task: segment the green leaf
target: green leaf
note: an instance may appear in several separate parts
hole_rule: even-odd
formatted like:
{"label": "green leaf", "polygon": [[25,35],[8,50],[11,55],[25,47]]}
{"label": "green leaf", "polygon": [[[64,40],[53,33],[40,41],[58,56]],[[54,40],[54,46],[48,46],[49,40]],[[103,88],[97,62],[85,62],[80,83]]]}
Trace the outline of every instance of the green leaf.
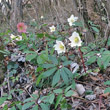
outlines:
{"label": "green leaf", "polygon": [[102,69],[104,69],[104,67],[103,63],[102,58],[99,57],[97,60],[97,62],[98,66]]}
{"label": "green leaf", "polygon": [[89,65],[95,62],[97,58],[96,56],[92,56],[94,57],[90,57],[87,62],[88,66]]}
{"label": "green leaf", "polygon": [[38,33],[37,36],[39,38],[43,38],[44,36],[44,34],[42,33]]}
{"label": "green leaf", "polygon": [[28,98],[23,101],[24,103],[34,100],[33,98]]}
{"label": "green leaf", "polygon": [[92,95],[93,93],[93,91],[89,90],[88,90],[84,93],[87,95]]}
{"label": "green leaf", "polygon": [[104,93],[110,93],[110,87],[109,87],[105,89]]}
{"label": "green leaf", "polygon": [[75,89],[76,85],[75,81],[73,79],[71,87],[73,89]]}
{"label": "green leaf", "polygon": [[102,59],[104,67],[105,70],[106,68],[109,64],[110,60],[110,51],[104,51],[102,55]]}
{"label": "green leaf", "polygon": [[26,61],[30,61],[37,57],[37,53],[33,54],[31,54],[30,56],[30,54],[26,56]]}
{"label": "green leaf", "polygon": [[48,62],[48,55],[47,57],[46,53],[41,54],[40,56],[38,56],[37,60],[38,64],[44,64],[47,60]]}
{"label": "green leaf", "polygon": [[46,69],[56,66],[53,64],[44,64],[42,65],[44,69],[45,67]]}
{"label": "green leaf", "polygon": [[30,110],[38,110],[38,105],[36,105]]}
{"label": "green leaf", "polygon": [[98,28],[94,27],[91,28],[97,33],[99,33],[100,32]]}
{"label": "green leaf", "polygon": [[52,62],[53,64],[58,65],[58,61],[56,57],[57,56],[49,56],[49,58]]}
{"label": "green leaf", "polygon": [[72,87],[72,85],[69,86],[65,89],[65,93],[69,91]]}
{"label": "green leaf", "polygon": [[0,50],[0,53],[2,53],[6,55],[9,55],[10,53],[10,52],[5,50],[5,51]]}
{"label": "green leaf", "polygon": [[63,64],[63,66],[67,66],[71,64],[73,62],[71,61],[65,61]]}
{"label": "green leaf", "polygon": [[97,53],[99,52],[97,51],[92,51],[90,52],[85,55],[82,56],[87,57],[93,56]]}
{"label": "green leaf", "polygon": [[37,86],[40,82],[43,76],[43,73],[41,73],[38,77],[36,83]]}
{"label": "green leaf", "polygon": [[57,94],[62,93],[63,93],[63,90],[61,89],[57,89],[53,91],[53,92]]}
{"label": "green leaf", "polygon": [[61,100],[62,100],[62,94],[58,95],[56,100],[55,109],[56,109],[58,105],[59,105]]}
{"label": "green leaf", "polygon": [[51,95],[50,93],[49,99],[49,103],[52,104],[55,98],[55,96],[53,92]]}
{"label": "green leaf", "polygon": [[67,73],[70,78],[72,78],[73,74],[68,68],[64,67],[63,67],[65,72]]}
{"label": "green leaf", "polygon": [[67,97],[69,97],[73,95],[74,94],[73,90],[69,90],[65,95]]}
{"label": "green leaf", "polygon": [[6,102],[7,97],[0,97],[0,104],[1,106],[4,102],[5,100]]}
{"label": "green leaf", "polygon": [[22,110],[22,105],[20,104],[16,104],[16,106],[20,109],[18,110]]}
{"label": "green leaf", "polygon": [[42,109],[43,110],[49,110],[49,108],[47,104],[41,103],[40,105]]}
{"label": "green leaf", "polygon": [[55,85],[59,82],[60,78],[60,70],[58,70],[53,77],[52,84],[53,87]]}
{"label": "green leaf", "polygon": [[25,110],[32,106],[32,105],[36,103],[34,102],[30,102],[28,103],[27,103],[22,106],[22,110]]}
{"label": "green leaf", "polygon": [[26,34],[24,33],[22,33],[22,36],[24,40],[28,40],[28,38]]}
{"label": "green leaf", "polygon": [[81,51],[86,53],[91,50],[89,47],[83,47],[82,46]]}
{"label": "green leaf", "polygon": [[54,68],[53,68],[49,70],[47,70],[47,71],[43,73],[43,77],[45,78],[48,77],[54,73],[57,69],[56,67]]}
{"label": "green leaf", "polygon": [[67,73],[64,71],[64,68],[61,68],[61,76],[65,84],[68,84],[68,80],[69,81]]}
{"label": "green leaf", "polygon": [[10,108],[10,110],[16,110],[15,106],[11,107],[13,108]]}
{"label": "green leaf", "polygon": [[110,85],[110,80],[109,80],[105,82],[104,81],[104,85]]}
{"label": "green leaf", "polygon": [[25,51],[24,52],[24,53],[29,54],[36,54],[36,52],[27,50]]}
{"label": "green leaf", "polygon": [[72,24],[76,25],[74,26],[78,26],[83,27],[83,23],[81,22],[76,22]]}

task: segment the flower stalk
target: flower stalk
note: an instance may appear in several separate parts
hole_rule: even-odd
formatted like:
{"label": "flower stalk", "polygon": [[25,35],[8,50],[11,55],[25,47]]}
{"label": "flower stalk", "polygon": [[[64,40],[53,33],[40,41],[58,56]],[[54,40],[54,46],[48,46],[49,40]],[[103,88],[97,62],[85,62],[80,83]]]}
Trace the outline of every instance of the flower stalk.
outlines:
{"label": "flower stalk", "polygon": [[86,67],[84,62],[83,55],[81,51],[80,47],[78,48],[80,53],[80,54],[83,66],[84,70],[85,74],[86,72]]}

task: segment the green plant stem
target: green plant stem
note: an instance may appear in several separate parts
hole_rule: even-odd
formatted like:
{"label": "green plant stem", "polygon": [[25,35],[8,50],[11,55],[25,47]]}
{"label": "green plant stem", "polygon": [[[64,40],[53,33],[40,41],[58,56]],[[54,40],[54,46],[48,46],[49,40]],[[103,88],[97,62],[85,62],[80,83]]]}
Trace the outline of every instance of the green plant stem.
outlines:
{"label": "green plant stem", "polygon": [[86,67],[84,62],[83,55],[81,51],[80,47],[78,48],[80,53],[80,54],[83,66],[84,70],[85,74],[86,72]]}

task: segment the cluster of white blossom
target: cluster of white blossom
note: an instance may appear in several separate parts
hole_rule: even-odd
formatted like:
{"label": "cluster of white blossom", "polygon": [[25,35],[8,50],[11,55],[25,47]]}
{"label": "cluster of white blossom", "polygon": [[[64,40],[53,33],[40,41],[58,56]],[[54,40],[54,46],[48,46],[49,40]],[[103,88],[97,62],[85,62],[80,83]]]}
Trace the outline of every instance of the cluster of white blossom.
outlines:
{"label": "cluster of white blossom", "polygon": [[[71,43],[69,45],[72,47],[77,46],[81,46],[82,41],[81,40],[79,33],[78,34],[75,30],[75,32],[73,32],[71,37],[69,39]],[[59,53],[57,54],[64,53],[66,52],[66,48],[63,42],[61,41],[56,40],[56,44],[54,46],[55,50]],[[68,22],[70,26],[76,25],[74,24],[78,19],[78,17],[76,17],[73,15],[71,15],[70,18],[67,19]],[[56,27],[54,25],[50,27],[48,28],[50,28],[50,32],[55,32],[56,30],[55,31]]]}

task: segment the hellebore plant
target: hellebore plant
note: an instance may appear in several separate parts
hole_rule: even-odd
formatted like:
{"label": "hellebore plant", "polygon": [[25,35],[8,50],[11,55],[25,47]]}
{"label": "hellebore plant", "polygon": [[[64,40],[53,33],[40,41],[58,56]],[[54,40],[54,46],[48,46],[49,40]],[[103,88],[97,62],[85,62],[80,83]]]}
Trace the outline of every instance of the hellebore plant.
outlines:
{"label": "hellebore plant", "polygon": [[50,27],[48,28],[50,28],[50,32],[55,32],[56,27],[54,25]]}
{"label": "hellebore plant", "polygon": [[67,19],[67,21],[68,21],[70,26],[74,25],[74,21],[75,23],[78,19],[78,17],[76,17],[73,15],[71,15],[70,18]]}
{"label": "hellebore plant", "polygon": [[20,35],[16,36],[12,34],[11,35],[10,37],[13,42],[13,40],[20,41],[22,40],[22,36],[18,36]]}
{"label": "hellebore plant", "polygon": [[10,38],[12,39],[10,40],[15,40],[16,38],[16,36],[12,34],[11,34]]}
{"label": "hellebore plant", "polygon": [[86,73],[86,69],[83,57],[83,55],[80,48],[82,42],[80,37],[78,33],[77,32],[73,32],[71,37],[68,39],[71,41],[70,45],[71,47],[78,46],[79,48],[78,47],[82,61],[83,66],[84,70],[85,74]]}
{"label": "hellebore plant", "polygon": [[17,24],[17,29],[19,33],[26,33],[27,27],[23,22],[21,22]]}
{"label": "hellebore plant", "polygon": [[56,40],[56,44],[54,46],[55,50],[59,53],[57,54],[64,53],[65,53],[66,49],[65,46],[62,41],[60,41]]}

